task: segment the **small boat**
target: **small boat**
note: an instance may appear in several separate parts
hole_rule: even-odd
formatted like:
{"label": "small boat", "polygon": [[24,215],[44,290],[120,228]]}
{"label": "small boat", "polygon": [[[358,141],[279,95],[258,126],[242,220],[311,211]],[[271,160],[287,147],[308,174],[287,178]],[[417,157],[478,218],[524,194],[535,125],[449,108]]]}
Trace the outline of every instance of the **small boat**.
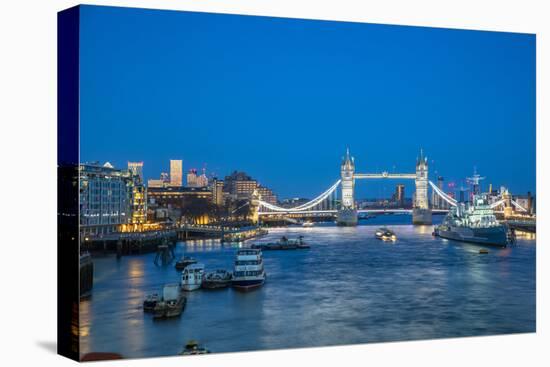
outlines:
{"label": "small boat", "polygon": [[178,270],[184,270],[187,266],[197,263],[197,260],[191,257],[185,256],[184,256],[178,260],[175,265],[175,268]]}
{"label": "small boat", "polygon": [[231,283],[236,290],[248,291],[260,287],[265,283],[266,275],[263,263],[262,251],[259,249],[241,249],[237,251],[233,275]]}
{"label": "small boat", "polygon": [[305,227],[313,227],[314,225],[314,223],[310,221],[306,221],[302,223],[302,226]]}
{"label": "small boat", "polygon": [[479,252],[479,254],[487,254],[490,252],[486,249],[480,249]]}
{"label": "small boat", "polygon": [[228,287],[231,284],[232,274],[224,269],[220,269],[213,272],[209,272],[204,275],[202,284],[202,288],[209,289],[219,289]]}
{"label": "small boat", "polygon": [[163,287],[163,292],[162,297],[157,303],[154,308],[153,313],[154,311],[153,318],[156,319],[160,319],[176,317],[181,315],[186,304],[186,297],[182,294],[181,289],[179,284],[173,283],[172,284],[168,284]]}
{"label": "small boat", "polygon": [[143,310],[146,312],[153,312],[156,305],[159,301],[160,300],[160,296],[156,293],[147,296],[145,300],[143,302]]}
{"label": "small boat", "polygon": [[252,244],[251,247],[252,249],[269,250],[291,250],[304,249],[308,249],[311,247],[303,241],[303,236],[299,236],[297,240],[291,240],[284,236],[277,242],[274,242],[262,244]]}
{"label": "small boat", "polygon": [[187,266],[183,271],[181,279],[181,286],[184,291],[192,291],[200,288],[202,284],[203,280],[204,272],[204,264],[192,264]]}
{"label": "small boat", "polygon": [[394,232],[389,229],[386,227],[382,227],[378,229],[377,229],[375,233],[375,237],[378,239],[385,241],[395,241],[397,238]]}
{"label": "small boat", "polygon": [[198,342],[194,340],[190,340],[184,347],[184,348],[180,353],[180,355],[197,355],[206,354],[210,353],[210,351],[204,347],[200,346]]}

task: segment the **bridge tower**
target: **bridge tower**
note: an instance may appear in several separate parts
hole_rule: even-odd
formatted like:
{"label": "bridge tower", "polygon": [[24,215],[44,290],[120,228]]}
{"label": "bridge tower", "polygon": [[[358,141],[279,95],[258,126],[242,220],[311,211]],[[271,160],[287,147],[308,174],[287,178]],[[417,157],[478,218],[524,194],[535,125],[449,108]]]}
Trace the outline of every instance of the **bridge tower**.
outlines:
{"label": "bridge tower", "polygon": [[355,167],[354,158],[350,156],[349,147],[346,152],[346,156],[343,158],[341,166],[341,186],[342,194],[341,207],[338,212],[337,217],[337,224],[344,226],[353,226],[357,225],[357,211],[355,207],[354,196],[354,191],[355,177],[354,179]]}
{"label": "bridge tower", "polygon": [[254,189],[249,202],[250,208],[250,218],[253,223],[256,224],[259,222],[259,212],[261,196],[258,192],[257,189]]}
{"label": "bridge tower", "polygon": [[513,216],[512,196],[509,191],[508,189],[501,189],[502,193],[501,192],[502,197],[505,201],[504,202],[504,217],[507,218]]}
{"label": "bridge tower", "polygon": [[416,172],[415,185],[416,187],[415,200],[413,204],[413,224],[432,224],[432,212],[429,207],[428,194],[428,164],[427,157],[424,157],[422,149],[421,148],[420,156],[417,160],[416,165]]}

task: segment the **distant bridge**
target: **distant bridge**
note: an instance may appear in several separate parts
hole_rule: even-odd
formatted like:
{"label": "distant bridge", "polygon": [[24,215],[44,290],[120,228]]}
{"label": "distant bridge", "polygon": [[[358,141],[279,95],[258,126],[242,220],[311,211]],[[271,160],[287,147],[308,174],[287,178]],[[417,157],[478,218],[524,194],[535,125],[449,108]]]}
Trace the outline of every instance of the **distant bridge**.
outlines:
{"label": "distant bridge", "polygon": [[[336,216],[339,223],[347,225],[356,225],[358,213],[412,213],[414,224],[431,224],[432,213],[446,213],[450,209],[429,207],[428,194],[429,187],[444,202],[448,208],[459,205],[457,200],[447,194],[428,179],[428,161],[421,151],[416,163],[416,173],[390,173],[386,171],[379,173],[356,173],[354,158],[350,156],[349,149],[341,164],[341,178],[325,191],[310,201],[291,208],[286,208],[263,201],[260,197],[255,203],[258,210],[258,216],[264,217],[290,215],[295,218],[301,216],[305,217],[320,216]],[[398,208],[392,209],[357,209],[354,198],[355,180],[382,179],[415,180],[415,190],[413,209]],[[491,205],[493,209],[508,208],[514,208],[523,212],[527,211],[511,198],[510,194],[505,193],[500,200]],[[338,187],[341,193],[340,200],[338,200]]]}

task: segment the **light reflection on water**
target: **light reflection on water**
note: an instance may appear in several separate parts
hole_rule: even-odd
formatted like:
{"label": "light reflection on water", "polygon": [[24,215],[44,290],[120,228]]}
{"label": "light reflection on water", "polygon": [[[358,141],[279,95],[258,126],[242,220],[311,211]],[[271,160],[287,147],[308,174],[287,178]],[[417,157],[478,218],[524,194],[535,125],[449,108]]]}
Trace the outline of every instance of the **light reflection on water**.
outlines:
{"label": "light reflection on water", "polygon": [[[140,308],[146,294],[159,291],[161,284],[179,281],[179,274],[172,266],[158,267],[153,264],[154,254],[123,257],[118,262],[114,256],[95,258],[95,281],[92,299],[81,302],[81,332],[82,352],[97,351],[119,352],[126,357],[138,357],[177,354],[188,339],[197,339],[214,352],[284,348],[505,333],[530,332],[535,330],[535,241],[518,237],[518,245],[505,249],[489,249],[489,255],[479,255],[480,246],[455,242],[432,237],[432,226],[412,226],[408,216],[385,216],[368,220],[364,226],[341,228],[330,225],[309,228],[295,227],[272,229],[269,235],[253,242],[272,241],[284,235],[291,237],[302,235],[312,246],[311,250],[274,252],[264,252],[264,258],[268,279],[264,288],[248,293],[236,292],[230,289],[215,291],[198,291],[188,294],[188,304],[180,320],[155,321]],[[231,268],[237,244],[222,244],[217,240],[181,242],[176,249],[176,255],[189,254],[205,264],[208,269]],[[390,225],[399,238],[394,245],[374,239],[374,231],[382,221]]]}

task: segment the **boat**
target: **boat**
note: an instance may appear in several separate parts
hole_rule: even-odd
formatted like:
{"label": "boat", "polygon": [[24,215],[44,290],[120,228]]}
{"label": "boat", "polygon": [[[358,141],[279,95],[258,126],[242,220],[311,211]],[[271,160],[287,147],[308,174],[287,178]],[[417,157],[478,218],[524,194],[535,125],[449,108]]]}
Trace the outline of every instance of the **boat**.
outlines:
{"label": "boat", "polygon": [[154,312],[153,317],[155,319],[160,319],[176,317],[181,315],[186,304],[186,297],[182,294],[180,285],[176,283],[172,283],[170,284],[166,284],[163,288],[162,297],[156,304],[153,311]]}
{"label": "boat", "polygon": [[219,269],[212,272],[209,272],[204,275],[202,284],[202,288],[209,289],[219,289],[228,287],[231,283],[232,276],[231,272],[229,272],[223,269]]}
{"label": "boat", "polygon": [[184,270],[187,266],[197,263],[197,260],[191,257],[185,256],[184,256],[178,260],[175,265],[175,268],[178,270]]}
{"label": "boat", "polygon": [[266,274],[264,268],[262,253],[260,249],[251,249],[242,249],[238,250],[235,259],[235,264],[231,283],[234,288],[238,290],[248,291],[262,286],[265,282],[266,278]]}
{"label": "boat", "polygon": [[487,254],[490,252],[486,249],[480,249],[479,252],[479,254]]}
{"label": "boat", "polygon": [[305,227],[313,227],[314,225],[314,223],[310,221],[306,221],[302,223],[302,226]]}
{"label": "boat", "polygon": [[303,241],[303,236],[299,236],[297,240],[288,239],[285,235],[278,242],[274,242],[258,244],[253,244],[250,246],[252,249],[269,250],[291,250],[304,249],[308,249],[311,247]]}
{"label": "boat", "polygon": [[397,238],[394,232],[386,227],[382,227],[378,229],[377,229],[375,233],[375,237],[378,239],[385,241],[395,241]]}
{"label": "boat", "polygon": [[183,355],[197,355],[206,354],[210,353],[210,351],[204,347],[200,346],[198,342],[194,340],[190,340],[184,347],[182,351],[178,354]]}
{"label": "boat", "polygon": [[159,302],[160,298],[160,297],[157,293],[153,293],[153,294],[148,295],[144,301],[143,302],[143,310],[146,312],[150,312],[154,311],[155,305]]}
{"label": "boat", "polygon": [[459,203],[451,209],[440,225],[434,228],[434,235],[451,240],[487,245],[506,247],[509,242],[509,231],[507,226],[498,222],[495,216],[494,211],[487,203],[485,195],[475,195],[472,203]]}
{"label": "boat", "polygon": [[200,288],[202,284],[204,273],[204,265],[199,263],[193,264],[187,266],[183,271],[181,278],[181,286],[184,291],[192,291]]}

